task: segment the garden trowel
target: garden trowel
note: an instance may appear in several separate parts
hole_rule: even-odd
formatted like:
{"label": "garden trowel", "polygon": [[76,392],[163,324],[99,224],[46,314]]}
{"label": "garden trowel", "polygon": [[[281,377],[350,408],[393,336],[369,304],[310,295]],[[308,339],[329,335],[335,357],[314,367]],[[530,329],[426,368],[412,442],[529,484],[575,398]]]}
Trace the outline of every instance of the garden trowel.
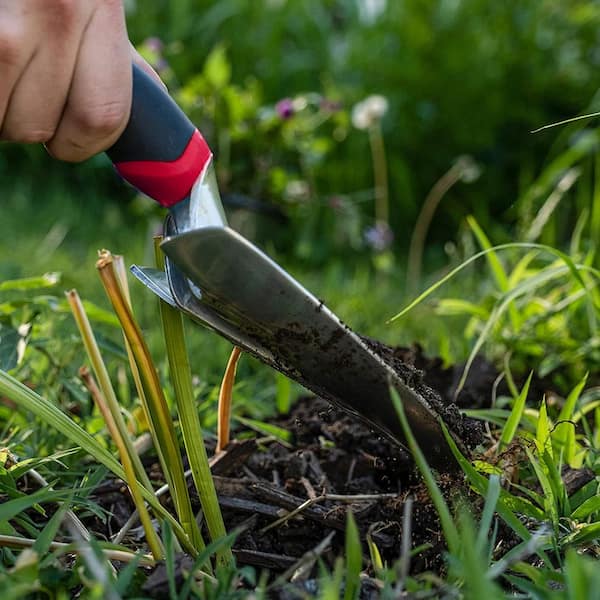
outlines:
{"label": "garden trowel", "polygon": [[[175,103],[149,76],[134,66],[134,91],[130,121],[120,140],[108,152],[118,171],[125,179],[169,209],[162,248],[166,256],[165,271],[133,266],[132,271],[141,281],[162,299],[315,393],[363,420],[379,435],[401,446],[403,437],[391,396],[391,388],[395,389],[414,434],[428,459],[439,469],[455,469],[455,461],[443,434],[439,415],[434,408],[436,394],[420,383],[418,390],[399,372],[290,275],[253,244],[227,226],[216,183],[211,152],[201,135]],[[459,448],[465,449],[455,435]]]}

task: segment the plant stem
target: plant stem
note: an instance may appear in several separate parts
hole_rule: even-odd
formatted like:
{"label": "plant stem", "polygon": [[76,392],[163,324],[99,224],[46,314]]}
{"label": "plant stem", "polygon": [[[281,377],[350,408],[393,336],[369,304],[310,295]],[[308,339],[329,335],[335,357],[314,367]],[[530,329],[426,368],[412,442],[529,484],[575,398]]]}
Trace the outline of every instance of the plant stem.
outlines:
{"label": "plant stem", "polygon": [[387,169],[387,164],[384,140],[381,127],[381,123],[378,119],[369,129],[369,137],[373,166],[375,189],[375,220],[389,226],[389,189]]}
{"label": "plant stem", "polygon": [[153,556],[157,560],[161,560],[165,555],[159,538],[155,531],[147,508],[136,482],[133,456],[139,458],[135,451],[130,455],[131,446],[121,434],[109,407],[91,374],[87,368],[81,368],[80,374],[104,419],[115,444],[118,448],[122,464],[126,474],[129,490],[143,526],[147,541]]}
{"label": "plant stem", "polygon": [[[175,396],[184,443],[192,472],[193,479],[200,498],[211,540],[215,541],[227,535],[211,472],[197,409],[194,400],[191,371],[185,339],[183,320],[180,312],[163,301],[158,301],[169,365],[170,377],[174,388]],[[233,556],[230,547],[217,552],[217,560],[222,564],[233,565]],[[161,238],[155,238],[155,249],[156,261],[159,266],[165,262],[159,244]]]}
{"label": "plant stem", "polygon": [[[125,481],[127,477],[122,467],[110,452],[96,441],[91,435],[63,413],[60,409],[47,399],[42,397],[10,375],[0,370],[0,395],[7,397],[21,409],[32,413],[59,432],[90,455],[99,463],[106,467],[117,477]],[[181,525],[160,503],[152,492],[148,490],[138,481],[137,485],[141,493],[157,515],[168,521],[173,529],[185,550],[193,555],[198,554]]]}
{"label": "plant stem", "polygon": [[191,503],[186,483],[181,455],[176,442],[176,435],[172,419],[158,377],[156,370],[138,324],[135,320],[129,305],[124,295],[114,267],[112,255],[108,251],[103,251],[97,263],[98,270],[107,294],[130,346],[138,369],[147,404],[147,412],[156,447],[161,449],[163,473],[170,479],[172,495],[176,510],[182,525],[197,550],[203,550],[205,546],[192,510]]}
{"label": "plant stem", "polygon": [[230,440],[230,422],[231,416],[232,394],[237,365],[241,354],[241,349],[235,346],[232,351],[226,367],[219,393],[218,404],[218,423],[217,444],[216,451],[220,452],[226,447]]}
{"label": "plant stem", "polygon": [[112,435],[111,425],[119,434],[133,463],[137,479],[151,492],[152,486],[129,436],[128,431],[123,419],[117,398],[87,315],[80,298],[76,290],[70,290],[66,295],[94,373],[99,385],[108,408],[108,415],[103,415]]}
{"label": "plant stem", "polygon": [[422,259],[426,236],[436,210],[445,194],[461,179],[463,167],[457,162],[434,184],[424,201],[419,214],[411,237],[407,265],[407,289],[414,290],[418,284],[421,275]]}
{"label": "plant stem", "polygon": [[[140,555],[135,553],[122,550],[108,549],[103,548],[102,551],[105,557],[109,560],[113,560],[121,562],[130,562],[137,559],[141,566],[155,566],[155,560],[151,557],[147,555]],[[17,536],[5,535],[0,534],[0,547],[6,547],[18,549],[33,547],[36,541],[35,539],[25,538]],[[50,545],[50,551],[55,551],[60,550],[64,553],[77,553],[76,544],[52,541]]]}

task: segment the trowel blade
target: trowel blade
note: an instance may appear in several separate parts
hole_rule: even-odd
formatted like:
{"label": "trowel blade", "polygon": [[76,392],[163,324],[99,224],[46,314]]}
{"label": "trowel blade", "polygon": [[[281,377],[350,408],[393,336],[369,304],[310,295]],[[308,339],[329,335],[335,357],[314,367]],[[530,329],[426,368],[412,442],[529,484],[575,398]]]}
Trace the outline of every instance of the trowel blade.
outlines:
{"label": "trowel blade", "polygon": [[[390,395],[390,384],[397,390],[413,432],[433,464],[449,469],[448,461],[454,462],[439,422],[439,417],[424,397],[411,388],[390,366],[316,298],[266,255],[247,240],[228,227],[207,227],[164,239],[161,246],[168,258],[193,284],[201,296],[201,305],[209,307],[243,339],[253,341],[255,346],[268,350],[275,362],[274,366],[319,395],[384,430],[396,441],[404,438]],[[252,350],[253,344],[243,344]]]}

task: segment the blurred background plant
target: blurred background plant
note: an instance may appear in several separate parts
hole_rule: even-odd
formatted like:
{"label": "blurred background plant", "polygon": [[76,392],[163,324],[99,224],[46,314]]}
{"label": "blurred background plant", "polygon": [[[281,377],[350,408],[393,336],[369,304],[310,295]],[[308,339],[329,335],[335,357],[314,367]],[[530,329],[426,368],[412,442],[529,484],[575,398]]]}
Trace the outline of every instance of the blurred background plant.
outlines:
{"label": "blurred background plant", "polygon": [[[583,124],[533,135],[529,132],[540,125],[599,108],[595,73],[600,65],[600,8],[596,2],[577,0],[567,3],[543,0],[491,4],[482,0],[407,1],[367,0],[262,0],[254,3],[247,0],[179,0],[167,3],[132,1],[127,3],[131,36],[206,136],[216,153],[220,184],[236,214],[233,222],[284,252],[314,265],[329,262],[339,256],[369,255],[391,245],[402,257],[428,191],[461,155],[470,155],[482,171],[481,178],[451,190],[432,219],[424,261],[435,267],[445,263],[444,243],[455,239],[464,215],[472,214],[492,237],[510,239],[515,227],[544,201],[538,186],[530,193],[543,168],[570,148],[579,174],[544,234],[558,243],[569,239],[578,211],[592,206],[589,188],[594,182],[596,135]],[[3,146],[0,155],[0,174],[4,189],[14,194],[18,178],[33,181],[29,195],[39,205],[47,170],[58,171],[83,195],[91,186],[127,216],[137,215],[130,190],[123,189],[101,156],[79,167],[54,165],[41,149]],[[374,123],[361,123],[360,109],[371,95],[379,102]],[[352,127],[351,114],[355,124],[370,129],[368,137]]]}

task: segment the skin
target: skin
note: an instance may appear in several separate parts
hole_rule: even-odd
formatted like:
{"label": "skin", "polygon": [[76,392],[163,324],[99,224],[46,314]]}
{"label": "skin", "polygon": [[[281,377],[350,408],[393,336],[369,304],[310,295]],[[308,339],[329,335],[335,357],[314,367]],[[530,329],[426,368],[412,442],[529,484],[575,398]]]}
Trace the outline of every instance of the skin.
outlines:
{"label": "skin", "polygon": [[122,0],[0,0],[0,139],[23,143],[43,143],[51,155],[60,160],[75,162],[84,160],[110,147],[117,139],[127,124],[131,103],[131,65],[134,61],[159,80],[151,68],[135,51],[128,41]]}

